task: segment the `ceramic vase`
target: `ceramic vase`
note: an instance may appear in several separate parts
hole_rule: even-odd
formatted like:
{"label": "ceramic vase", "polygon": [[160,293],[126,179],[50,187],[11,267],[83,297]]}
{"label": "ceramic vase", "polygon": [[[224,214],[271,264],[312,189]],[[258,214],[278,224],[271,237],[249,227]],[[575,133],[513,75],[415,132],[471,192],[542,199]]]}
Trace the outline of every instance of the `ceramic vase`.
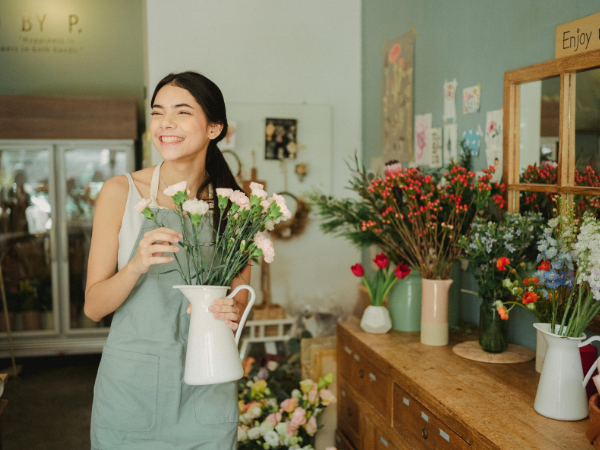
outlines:
{"label": "ceramic vase", "polygon": [[384,306],[376,306],[370,305],[365,310],[362,317],[360,325],[363,330],[370,333],[379,334],[387,333],[392,327],[392,323],[389,312]]}
{"label": "ceramic vase", "polygon": [[447,345],[449,340],[448,309],[449,289],[453,281],[451,280],[438,280],[422,279],[422,302],[421,325],[421,343],[432,346],[440,346]]}
{"label": "ceramic vase", "polygon": [[[203,385],[216,384],[239,380],[244,374],[237,346],[241,335],[242,330],[255,299],[254,289],[247,285],[238,286],[232,293],[226,296],[229,286],[209,286],[179,285],[173,287],[180,290],[190,302],[192,306],[188,338],[184,377],[185,383],[189,385]],[[233,298],[241,289],[247,289],[250,293],[250,298],[241,319],[235,336],[222,320],[218,320],[208,309],[214,300],[220,298]]]}
{"label": "ceramic vase", "polygon": [[536,329],[536,352],[535,367],[537,372],[540,373],[542,372],[544,362],[547,349],[547,344],[542,332],[538,329]]}
{"label": "ceramic vase", "polygon": [[[579,350],[579,346],[585,339],[585,334],[578,338],[560,336],[551,332],[551,324],[537,323],[533,326],[541,332],[548,346],[534,404],[534,408],[540,415],[557,420],[568,421],[575,421],[585,419],[588,415],[588,401],[585,389],[583,385],[583,372]],[[559,330],[560,326],[555,324],[555,333]]]}
{"label": "ceramic vase", "polygon": [[508,345],[508,321],[502,320],[496,309],[494,300],[490,300],[483,298],[480,308],[479,337],[479,343],[483,350],[490,353],[501,353],[505,351]]}
{"label": "ceramic vase", "polygon": [[388,308],[394,330],[406,332],[420,332],[421,316],[422,280],[418,271],[412,269],[409,275],[405,278],[401,280],[397,280],[388,295]]}

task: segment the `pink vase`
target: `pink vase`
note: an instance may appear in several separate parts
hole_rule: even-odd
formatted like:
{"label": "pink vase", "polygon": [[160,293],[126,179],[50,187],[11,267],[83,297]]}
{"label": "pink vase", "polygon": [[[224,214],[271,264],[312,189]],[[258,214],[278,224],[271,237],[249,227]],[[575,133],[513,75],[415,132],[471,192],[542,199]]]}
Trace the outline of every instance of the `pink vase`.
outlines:
{"label": "pink vase", "polygon": [[421,343],[426,345],[435,346],[440,346],[447,345],[449,337],[448,314],[448,310],[449,288],[454,280],[438,280],[422,279],[422,303],[421,326]]}

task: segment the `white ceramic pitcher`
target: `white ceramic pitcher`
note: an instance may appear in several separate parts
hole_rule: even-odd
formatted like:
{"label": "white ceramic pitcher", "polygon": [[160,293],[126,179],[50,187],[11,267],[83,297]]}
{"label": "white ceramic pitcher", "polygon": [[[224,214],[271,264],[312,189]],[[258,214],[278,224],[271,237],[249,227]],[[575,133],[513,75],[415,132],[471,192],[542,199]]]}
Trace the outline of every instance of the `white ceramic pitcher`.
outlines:
{"label": "white ceramic pitcher", "polygon": [[227,298],[233,298],[241,289],[247,289],[250,293],[250,298],[241,319],[235,336],[222,320],[215,319],[212,312],[208,310],[214,299],[225,298],[226,293],[230,288],[226,286],[177,285],[173,287],[180,290],[192,304],[184,378],[185,383],[189,385],[207,385],[239,380],[244,374],[237,346],[241,335],[242,330],[255,299],[255,292],[249,285],[238,286]]}
{"label": "white ceramic pitcher", "polygon": [[[539,414],[553,419],[567,421],[575,421],[585,419],[589,414],[589,406],[585,388],[596,368],[597,361],[592,367],[584,379],[579,348],[584,346],[595,340],[600,340],[600,336],[594,336],[586,340],[585,334],[578,338],[560,336],[550,331],[551,324],[545,323],[535,323],[534,327],[541,332],[548,345],[542,371],[537,390],[534,407]],[[555,332],[559,329],[561,325],[555,325]]]}

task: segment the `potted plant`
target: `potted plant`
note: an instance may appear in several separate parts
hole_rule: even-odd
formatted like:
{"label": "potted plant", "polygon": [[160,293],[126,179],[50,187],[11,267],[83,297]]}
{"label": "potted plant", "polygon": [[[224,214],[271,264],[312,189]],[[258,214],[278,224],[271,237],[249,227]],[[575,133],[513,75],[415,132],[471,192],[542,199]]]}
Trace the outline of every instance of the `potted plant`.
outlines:
{"label": "potted plant", "polygon": [[389,259],[383,252],[375,257],[374,261],[378,268],[373,280],[369,281],[365,276],[365,271],[362,265],[358,263],[351,267],[352,273],[356,276],[362,278],[364,286],[366,287],[371,303],[365,310],[361,320],[361,327],[364,331],[377,334],[386,333],[391,329],[392,325],[389,312],[383,305],[383,302],[396,280],[403,279],[410,274],[410,268],[405,264],[399,264],[394,271],[389,269]]}
{"label": "potted plant", "polygon": [[496,311],[496,300],[506,300],[510,293],[503,288],[504,273],[499,270],[494,270],[496,266],[501,267],[509,257],[515,264],[516,270],[524,270],[527,250],[536,242],[541,230],[542,220],[540,214],[527,214],[523,215],[506,213],[501,222],[497,223],[476,219],[472,226],[471,236],[461,236],[457,245],[463,250],[462,257],[469,261],[469,267],[478,282],[478,294],[482,301],[480,308],[479,341],[483,350],[492,353],[502,353],[508,345],[508,332],[507,323],[500,318]]}
{"label": "potted plant", "polygon": [[[283,197],[274,193],[270,199],[262,185],[252,182],[250,198],[240,191],[221,189],[216,190],[219,219],[217,227],[213,227],[213,217],[206,214],[210,207],[207,202],[189,197],[185,181],[165,188],[164,194],[172,197],[176,207],[175,211],[151,210],[149,199],[142,199],[135,208],[159,228],[164,226],[171,228],[179,226],[182,237],[177,244],[183,251],[183,258],[178,258],[176,251],[173,256],[176,266],[168,272],[178,271],[184,284],[173,286],[182,292],[192,305],[184,379],[187,384],[196,385],[221,383],[240,379],[243,373],[237,350],[237,346],[243,326],[254,300],[254,292],[249,285],[238,286],[228,297],[233,297],[241,288],[250,291],[251,297],[241,319],[234,340],[225,323],[214,318],[208,309],[214,299],[224,298],[233,280],[249,262],[253,258],[264,256],[265,263],[272,263],[275,254],[272,242],[261,233],[280,221],[289,219],[291,215]],[[206,360],[214,361],[206,356],[206,351],[220,354],[220,360],[205,365]],[[209,229],[210,240],[206,241],[204,229]]]}

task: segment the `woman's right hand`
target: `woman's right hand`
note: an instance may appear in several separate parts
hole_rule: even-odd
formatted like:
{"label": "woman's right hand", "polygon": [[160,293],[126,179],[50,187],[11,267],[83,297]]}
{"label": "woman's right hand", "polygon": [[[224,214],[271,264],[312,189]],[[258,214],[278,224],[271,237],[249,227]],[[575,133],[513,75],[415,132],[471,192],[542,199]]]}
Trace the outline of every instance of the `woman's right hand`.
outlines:
{"label": "woman's right hand", "polygon": [[183,237],[182,234],[172,229],[162,227],[145,233],[143,238],[139,242],[137,252],[128,264],[130,270],[135,273],[142,274],[147,272],[151,265],[168,263],[174,260],[173,256],[164,256],[164,253],[173,253],[178,252],[180,248],[171,244],[175,244]]}

